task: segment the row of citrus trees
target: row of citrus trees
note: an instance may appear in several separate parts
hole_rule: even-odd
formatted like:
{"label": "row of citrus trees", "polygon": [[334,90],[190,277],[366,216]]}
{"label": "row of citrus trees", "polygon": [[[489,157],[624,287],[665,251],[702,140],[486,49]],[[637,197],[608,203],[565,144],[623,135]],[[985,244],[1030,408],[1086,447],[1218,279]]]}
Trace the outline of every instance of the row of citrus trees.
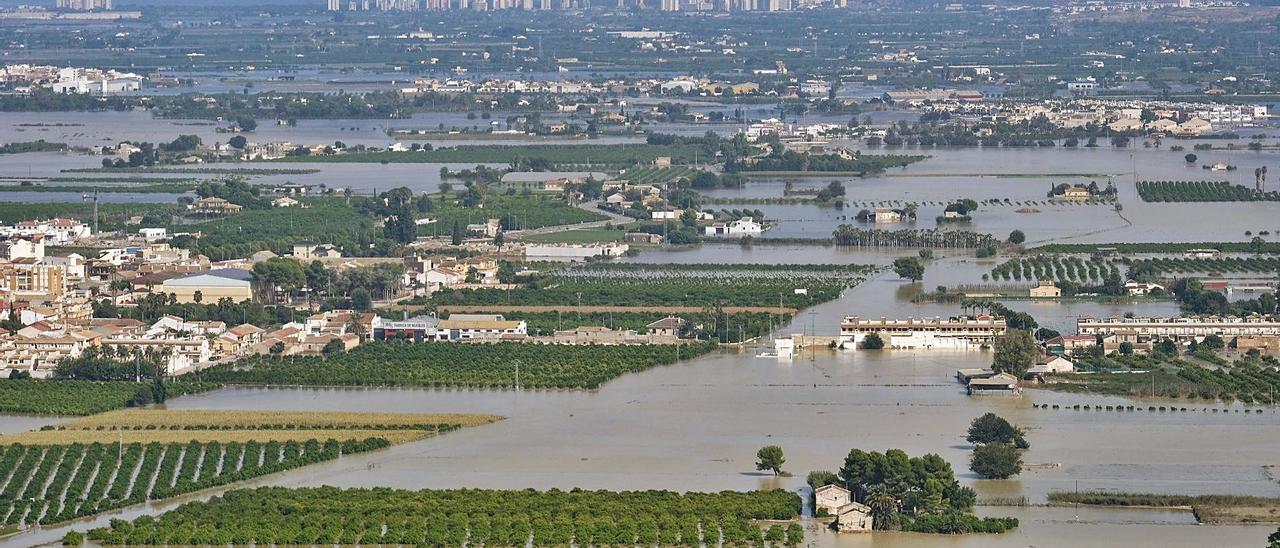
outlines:
{"label": "row of citrus trees", "polygon": [[389,443],[379,437],[359,441],[254,442],[222,444],[215,442],[128,444],[122,447],[118,444],[12,445],[0,447],[0,525],[25,525],[57,523],[145,501],[165,498],[337,458],[341,454],[350,454],[386,447]]}
{"label": "row of citrus trees", "polygon": [[1240,185],[1236,185],[1223,181],[1140,181],[1136,184],[1139,195],[1146,202],[1213,202],[1236,201],[1280,201],[1280,191],[1262,192]]}
{"label": "row of citrus trees", "polygon": [[1132,268],[1142,268],[1161,273],[1175,272],[1180,273],[1235,272],[1252,272],[1273,273],[1280,272],[1280,257],[1268,257],[1254,256],[1252,257],[1202,258],[1154,258],[1133,260],[1131,264]]}
{"label": "row of citrus trees", "polygon": [[1097,258],[1086,260],[1079,257],[1060,257],[1039,256],[1031,258],[1019,258],[1011,259],[993,268],[990,274],[990,280],[1014,280],[1075,281],[1080,282],[1099,281],[1110,275],[1120,275],[1120,269],[1115,263]]}
{"label": "row of citrus trees", "polygon": [[517,382],[525,388],[568,389],[592,389],[615,377],[694,357],[714,349],[714,343],[682,345],[593,346],[581,345],[546,345],[519,343],[469,344],[423,344],[390,341],[366,343],[347,353],[327,357],[305,356],[257,356],[211,368],[201,374],[207,380],[231,384],[356,386],[453,387],[502,389],[515,387]]}
{"label": "row of citrus trees", "polygon": [[797,546],[803,541],[803,529],[796,523],[763,526],[755,520],[792,520],[801,514],[801,500],[797,495],[781,490],[768,491],[703,493],[578,491],[486,490],[477,489],[408,491],[385,488],[344,490],[330,487],[296,489],[268,487],[230,492],[206,502],[190,502],[157,518],[143,517],[133,521],[113,520],[110,527],[90,530],[89,539],[109,545],[214,544],[409,544],[439,546],[655,546]]}
{"label": "row of citrus trees", "polygon": [[[0,382],[0,413],[69,416],[84,416],[126,407],[140,388],[150,389],[150,383],[140,383],[121,381],[100,382],[76,380],[64,380],[48,381],[27,379]],[[190,382],[166,383],[166,393],[170,397],[216,389],[217,384]]]}
{"label": "row of citrus trees", "polygon": [[709,268],[705,265],[643,265],[639,267],[619,265],[602,265],[568,269],[538,281],[538,287],[509,290],[485,289],[436,293],[429,302],[439,305],[504,305],[565,306],[567,310],[577,306],[687,306],[695,307],[730,306],[781,306],[803,308],[838,298],[841,291],[860,282],[870,268],[858,265],[817,268],[760,267],[752,268]]}

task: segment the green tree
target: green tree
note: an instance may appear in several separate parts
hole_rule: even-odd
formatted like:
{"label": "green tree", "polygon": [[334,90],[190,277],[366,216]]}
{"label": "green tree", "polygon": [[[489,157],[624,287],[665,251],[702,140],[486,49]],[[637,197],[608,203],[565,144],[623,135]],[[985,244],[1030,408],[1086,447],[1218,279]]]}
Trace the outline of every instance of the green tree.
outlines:
{"label": "green tree", "polygon": [[1216,351],[1225,348],[1224,340],[1219,336],[1215,334],[1212,334],[1205,337],[1200,344],[1201,347],[1211,351]]}
{"label": "green tree", "polygon": [[463,229],[461,221],[455,220],[452,227],[451,244],[455,246],[461,245],[463,238]]}
{"label": "green tree", "polygon": [[1025,242],[1025,234],[1021,230],[1015,229],[1009,234],[1008,241],[1013,244],[1021,244]]}
{"label": "green tree", "polygon": [[756,470],[770,470],[776,475],[782,474],[782,467],[785,462],[785,458],[782,449],[775,445],[771,445],[761,448],[757,454]]}
{"label": "green tree", "polygon": [[993,369],[997,372],[1009,373],[1019,378],[1023,377],[1029,368],[1034,365],[1039,355],[1039,349],[1031,335],[1026,331],[1019,329],[1011,329],[1004,335],[995,340]]}
{"label": "green tree", "polygon": [[1005,479],[1018,475],[1022,468],[1021,451],[1011,444],[997,443],[976,446],[974,450],[970,462],[970,469],[981,477],[988,479]]}
{"label": "green tree", "polygon": [[876,333],[871,333],[866,335],[861,343],[861,348],[868,350],[876,350],[883,349],[884,343],[882,337]]}
{"label": "green tree", "polygon": [[916,257],[902,257],[895,259],[893,267],[895,273],[902,278],[918,281],[922,280],[924,273],[924,264]]}
{"label": "green tree", "polygon": [[1198,158],[1196,154],[1192,153],[1186,153],[1184,157],[1185,162],[1189,164],[1193,164],[1197,162]]}
{"label": "green tree", "polygon": [[841,483],[839,478],[835,473],[824,470],[811,471],[807,476],[806,482],[812,490],[828,485],[840,485]]}
{"label": "green tree", "polygon": [[62,539],[62,544],[65,546],[80,546],[84,544],[85,539],[83,533],[73,530],[67,532]]}
{"label": "green tree", "polygon": [[228,145],[234,148],[242,150],[247,146],[247,140],[244,136],[240,135],[232,136],[228,141]]}
{"label": "green tree", "polygon": [[993,413],[987,413],[973,420],[967,434],[966,440],[970,443],[977,444],[990,444],[995,443],[1010,444],[1024,449],[1029,447],[1022,430],[1014,426],[1005,419],[998,416]]}
{"label": "green tree", "polygon": [[360,311],[369,311],[372,307],[372,302],[369,290],[363,287],[356,287],[351,294],[351,300],[353,309]]}
{"label": "green tree", "polygon": [[327,356],[341,353],[345,351],[345,345],[340,339],[334,338],[324,345],[321,351],[323,355]]}

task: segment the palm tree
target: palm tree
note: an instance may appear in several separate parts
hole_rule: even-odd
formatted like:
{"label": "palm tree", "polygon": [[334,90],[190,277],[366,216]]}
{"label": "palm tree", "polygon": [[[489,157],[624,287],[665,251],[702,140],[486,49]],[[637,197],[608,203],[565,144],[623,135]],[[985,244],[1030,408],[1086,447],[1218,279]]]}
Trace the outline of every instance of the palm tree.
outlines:
{"label": "palm tree", "polygon": [[880,530],[896,530],[900,528],[899,501],[882,487],[875,487],[868,495],[866,499],[867,504],[870,508],[873,519],[873,528]]}

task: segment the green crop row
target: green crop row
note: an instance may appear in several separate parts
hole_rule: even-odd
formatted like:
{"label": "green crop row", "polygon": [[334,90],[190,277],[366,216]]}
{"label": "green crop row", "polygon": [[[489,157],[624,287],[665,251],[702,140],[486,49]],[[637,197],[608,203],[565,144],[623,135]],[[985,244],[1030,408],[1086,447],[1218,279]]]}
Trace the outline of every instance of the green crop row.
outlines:
{"label": "green crop row", "polygon": [[398,544],[444,546],[767,546],[798,546],[804,538],[800,524],[773,524],[766,529],[752,520],[792,520],[800,514],[801,499],[784,490],[706,493],[573,491],[485,490],[404,491],[384,488],[344,490],[330,487],[294,489],[266,487],[230,492],[206,502],[190,502],[159,517],[113,521],[110,527],[90,530],[89,538],[104,545],[202,545],[251,544],[349,545]]}
{"label": "green crop row", "polygon": [[191,442],[187,443],[114,444],[27,445],[15,444],[0,446],[0,526],[16,526],[58,523],[120,507],[165,498],[337,458],[342,455],[387,447],[388,442],[380,437],[360,441],[326,441],[246,443]]}

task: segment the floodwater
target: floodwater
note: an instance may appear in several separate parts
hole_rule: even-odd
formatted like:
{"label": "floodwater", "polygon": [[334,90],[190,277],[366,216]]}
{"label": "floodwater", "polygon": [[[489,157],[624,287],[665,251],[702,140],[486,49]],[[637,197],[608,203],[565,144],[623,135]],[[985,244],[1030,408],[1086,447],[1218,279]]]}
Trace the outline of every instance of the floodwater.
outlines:
{"label": "floodwater", "polygon": [[[1030,389],[1021,397],[969,398],[952,378],[955,369],[989,364],[990,354],[980,351],[817,351],[786,360],[758,357],[755,349],[721,351],[693,361],[621,377],[594,391],[363,390],[230,388],[170,401],[171,408],[496,413],[508,420],[257,480],[247,485],[437,488],[546,488],[716,490],[770,488],[801,489],[808,470],[837,468],[850,448],[873,450],[900,448],[911,454],[936,452],[953,464],[962,482],[975,487],[981,499],[1021,497],[1040,505],[1051,490],[1094,489],[1187,493],[1280,494],[1269,467],[1280,463],[1280,415],[1272,409],[1246,414],[1240,406],[1188,404],[1189,412],[1112,412],[1033,409],[1031,403],[1086,404],[1144,404],[1121,398],[1070,395]],[[1274,527],[1212,527],[1191,525],[1193,518],[1182,512],[1031,507],[980,507],[983,514],[1016,516],[1024,521],[1018,532],[1001,536],[940,537],[884,533],[816,537],[818,546],[1077,546],[1090,544],[1196,546],[1212,539],[1232,545],[1259,544]],[[1042,466],[1010,481],[982,481],[966,471],[969,448],[962,434],[971,419],[991,410],[1026,428],[1032,445],[1023,460]],[[883,274],[847,292],[840,300],[816,307],[779,331],[835,334],[838,320],[844,314],[920,316],[955,312],[944,307],[904,303],[896,297],[902,283]],[[754,472],[754,451],[767,443],[784,447],[792,477],[776,478]],[[1081,304],[1033,312],[1044,322],[1067,322],[1076,309],[1104,306]],[[10,541],[18,545],[57,540],[62,529],[28,532]],[[171,507],[173,502],[98,517],[92,524]]]}
{"label": "floodwater", "polygon": [[[952,463],[963,482],[976,488],[980,499],[1027,497],[1031,507],[979,507],[980,514],[1019,516],[1023,525],[1011,534],[952,537],[885,533],[865,535],[816,534],[815,546],[1150,546],[1261,545],[1274,526],[1198,526],[1187,512],[1038,506],[1052,490],[1093,489],[1208,494],[1280,495],[1273,467],[1280,463],[1280,412],[1246,413],[1243,406],[1182,402],[1188,412],[1119,412],[1034,409],[1031,404],[1147,405],[1152,402],[1113,397],[1079,396],[1032,389],[1019,398],[970,398],[953,379],[955,369],[988,365],[991,355],[981,351],[813,351],[787,361],[755,356],[761,348],[721,351],[689,362],[624,376],[594,391],[359,390],[229,388],[170,401],[170,407],[196,409],[392,411],[497,413],[508,420],[248,482],[255,485],[433,488],[560,488],[712,490],[771,488],[801,489],[808,470],[838,468],[848,450],[901,448],[911,454],[938,453]],[[1031,241],[1117,242],[1246,240],[1244,230],[1279,232],[1277,203],[1215,204],[1142,204],[1133,191],[1134,167],[1140,178],[1228,180],[1250,185],[1253,167],[1276,162],[1277,152],[1198,151],[1202,163],[1225,161],[1239,166],[1238,172],[1212,173],[1184,166],[1180,154],[1165,149],[929,149],[930,160],[874,178],[844,179],[851,201],[945,201],[961,197],[1042,201],[1051,183],[1113,180],[1120,189],[1123,217],[1108,206],[1035,206],[1041,214],[1016,213],[1011,205],[980,208],[972,229],[1002,236],[1014,227],[1024,230]],[[835,301],[809,309],[777,332],[835,335],[841,316],[931,317],[956,314],[957,306],[909,302],[922,289],[976,282],[999,261],[979,260],[962,251],[944,251],[927,267],[924,283],[911,284],[881,272]],[[863,263],[883,265],[916,249],[850,249],[810,246],[709,244],[701,246],[643,253],[633,261],[679,263]],[[966,471],[969,448],[962,437],[969,420],[991,410],[1027,428],[1032,446],[1023,460],[1038,466],[1012,481],[982,481]],[[403,185],[429,191],[438,185],[439,164],[305,164],[287,163],[283,168],[319,167],[323,173],[262,178],[368,189]],[[1031,312],[1042,325],[1070,333],[1078,316],[1175,314],[1175,303],[1046,303],[1011,301],[1009,307]],[[781,220],[776,236],[823,236],[861,207],[819,210],[813,206],[736,206],[762,209]],[[0,158],[0,175],[54,175],[63,167],[97,165],[99,157],[21,153]],[[769,443],[784,447],[792,477],[776,478],[754,472],[754,451]],[[380,123],[366,121],[354,131],[339,124],[295,129],[309,135],[386,139]],[[76,529],[105,525],[108,519],[158,512],[213,492],[111,513],[76,525]],[[66,527],[29,531],[0,544],[18,546],[57,541]],[[38,428],[50,419],[0,417],[0,432]],[[781,195],[781,180],[752,182],[741,195]],[[930,228],[941,206],[923,206],[917,225]],[[136,112],[96,121],[155,136],[122,123]],[[184,126],[170,124],[156,135],[210,126]],[[59,131],[101,135],[100,129],[50,128]],[[0,124],[0,142],[14,140]]]}

